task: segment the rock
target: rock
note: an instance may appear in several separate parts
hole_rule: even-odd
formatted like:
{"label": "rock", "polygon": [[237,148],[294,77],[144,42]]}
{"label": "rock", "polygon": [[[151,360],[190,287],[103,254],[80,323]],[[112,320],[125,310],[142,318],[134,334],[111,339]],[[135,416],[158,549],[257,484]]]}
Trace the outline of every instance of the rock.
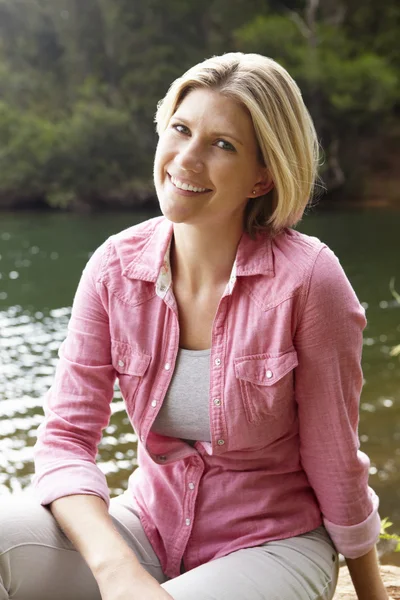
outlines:
{"label": "rock", "polygon": [[[390,598],[392,600],[400,600],[400,567],[386,565],[380,567],[382,577]],[[334,600],[357,600],[357,596],[356,596],[349,572],[346,566],[340,567],[339,578]]]}

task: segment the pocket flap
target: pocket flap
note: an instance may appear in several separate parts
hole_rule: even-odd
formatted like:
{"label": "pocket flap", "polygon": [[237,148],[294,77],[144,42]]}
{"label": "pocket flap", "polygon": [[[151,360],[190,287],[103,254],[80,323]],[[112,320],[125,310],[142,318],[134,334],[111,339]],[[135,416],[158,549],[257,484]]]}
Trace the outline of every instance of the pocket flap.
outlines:
{"label": "pocket flap", "polygon": [[248,381],[257,385],[264,385],[266,386],[273,385],[298,365],[297,351],[293,350],[274,357],[267,354],[240,357],[234,359],[235,369],[235,374],[237,378]]}
{"label": "pocket flap", "polygon": [[151,359],[151,356],[136,350],[129,345],[125,343],[112,340],[111,344],[112,358],[112,363],[115,370],[120,374],[127,374],[137,376],[143,376],[147,369]]}

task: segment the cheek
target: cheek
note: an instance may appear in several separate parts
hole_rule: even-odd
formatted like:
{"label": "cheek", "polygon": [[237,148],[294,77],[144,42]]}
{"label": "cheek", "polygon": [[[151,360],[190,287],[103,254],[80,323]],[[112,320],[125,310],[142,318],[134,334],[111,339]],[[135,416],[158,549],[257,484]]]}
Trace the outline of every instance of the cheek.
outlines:
{"label": "cheek", "polygon": [[172,152],[165,140],[161,137],[157,146],[155,154],[154,163],[154,169],[155,177],[162,177],[167,165],[170,161],[172,157]]}
{"label": "cheek", "polygon": [[238,197],[243,198],[248,195],[252,180],[247,171],[239,166],[234,167],[230,166],[230,168],[220,172],[220,181],[224,189],[228,192]]}

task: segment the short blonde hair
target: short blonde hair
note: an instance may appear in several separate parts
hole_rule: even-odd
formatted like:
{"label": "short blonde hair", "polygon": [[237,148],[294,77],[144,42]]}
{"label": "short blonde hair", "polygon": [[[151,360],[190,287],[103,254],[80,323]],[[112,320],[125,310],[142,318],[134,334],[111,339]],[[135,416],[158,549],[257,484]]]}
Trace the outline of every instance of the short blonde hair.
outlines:
{"label": "short blonde hair", "polygon": [[274,188],[263,196],[249,200],[245,212],[245,229],[253,237],[258,230],[267,229],[274,235],[285,228],[294,226],[301,218],[308,203],[312,198],[318,177],[319,155],[319,143],[312,119],[304,103],[299,87],[284,68],[272,59],[256,54],[246,54],[235,52],[213,57],[192,67],[172,84],[163,100],[159,102],[155,118],[159,135],[165,130],[170,119],[186,95],[193,89],[204,88],[213,89],[237,101],[246,107],[252,119],[260,153],[260,162],[268,168],[274,182]]}

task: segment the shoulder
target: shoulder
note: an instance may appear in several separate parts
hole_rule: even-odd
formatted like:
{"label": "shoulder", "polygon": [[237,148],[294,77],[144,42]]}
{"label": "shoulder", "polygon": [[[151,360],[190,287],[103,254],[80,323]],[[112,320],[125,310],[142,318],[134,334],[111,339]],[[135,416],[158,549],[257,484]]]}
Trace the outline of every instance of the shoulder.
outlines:
{"label": "shoulder", "polygon": [[330,319],[335,314],[344,317],[349,311],[364,319],[364,310],[361,306],[352,285],[347,276],[338,258],[331,248],[317,238],[300,233],[291,229],[277,242],[292,259],[296,268],[300,274],[302,280],[301,291],[301,312],[307,308],[313,308]]}
{"label": "shoulder", "polygon": [[275,278],[284,286],[293,286],[297,291],[302,299],[301,303],[303,307],[311,292],[320,301],[335,298],[342,294],[354,296],[354,292],[337,256],[326,244],[316,237],[307,235],[291,229],[287,229],[272,239],[272,248],[274,260]]}
{"label": "shoulder", "polygon": [[305,234],[293,229],[286,229],[281,233],[272,239],[272,245],[274,250],[274,254],[281,254],[283,258],[292,263],[296,264],[299,269],[309,269],[314,263],[319,253],[328,246],[316,237]]}
{"label": "shoulder", "polygon": [[96,263],[96,272],[98,280],[108,279],[110,275],[119,275],[132,264],[132,262],[144,252],[157,231],[165,224],[165,217],[155,217],[142,222],[130,227],[110,236],[94,253],[89,262],[89,263]]}
{"label": "shoulder", "polygon": [[341,277],[345,274],[338,258],[329,246],[316,237],[305,234],[292,229],[287,229],[272,240],[273,252],[276,265],[279,269],[280,263],[286,263],[290,265],[292,269],[296,271],[306,284],[309,284],[310,280],[330,275],[336,277],[339,273]]}
{"label": "shoulder", "polygon": [[293,288],[300,292],[304,292],[307,287],[318,257],[327,247],[322,241],[315,237],[304,234],[292,229],[286,229],[271,239],[270,245],[273,263],[273,269],[276,282],[276,285]]}

